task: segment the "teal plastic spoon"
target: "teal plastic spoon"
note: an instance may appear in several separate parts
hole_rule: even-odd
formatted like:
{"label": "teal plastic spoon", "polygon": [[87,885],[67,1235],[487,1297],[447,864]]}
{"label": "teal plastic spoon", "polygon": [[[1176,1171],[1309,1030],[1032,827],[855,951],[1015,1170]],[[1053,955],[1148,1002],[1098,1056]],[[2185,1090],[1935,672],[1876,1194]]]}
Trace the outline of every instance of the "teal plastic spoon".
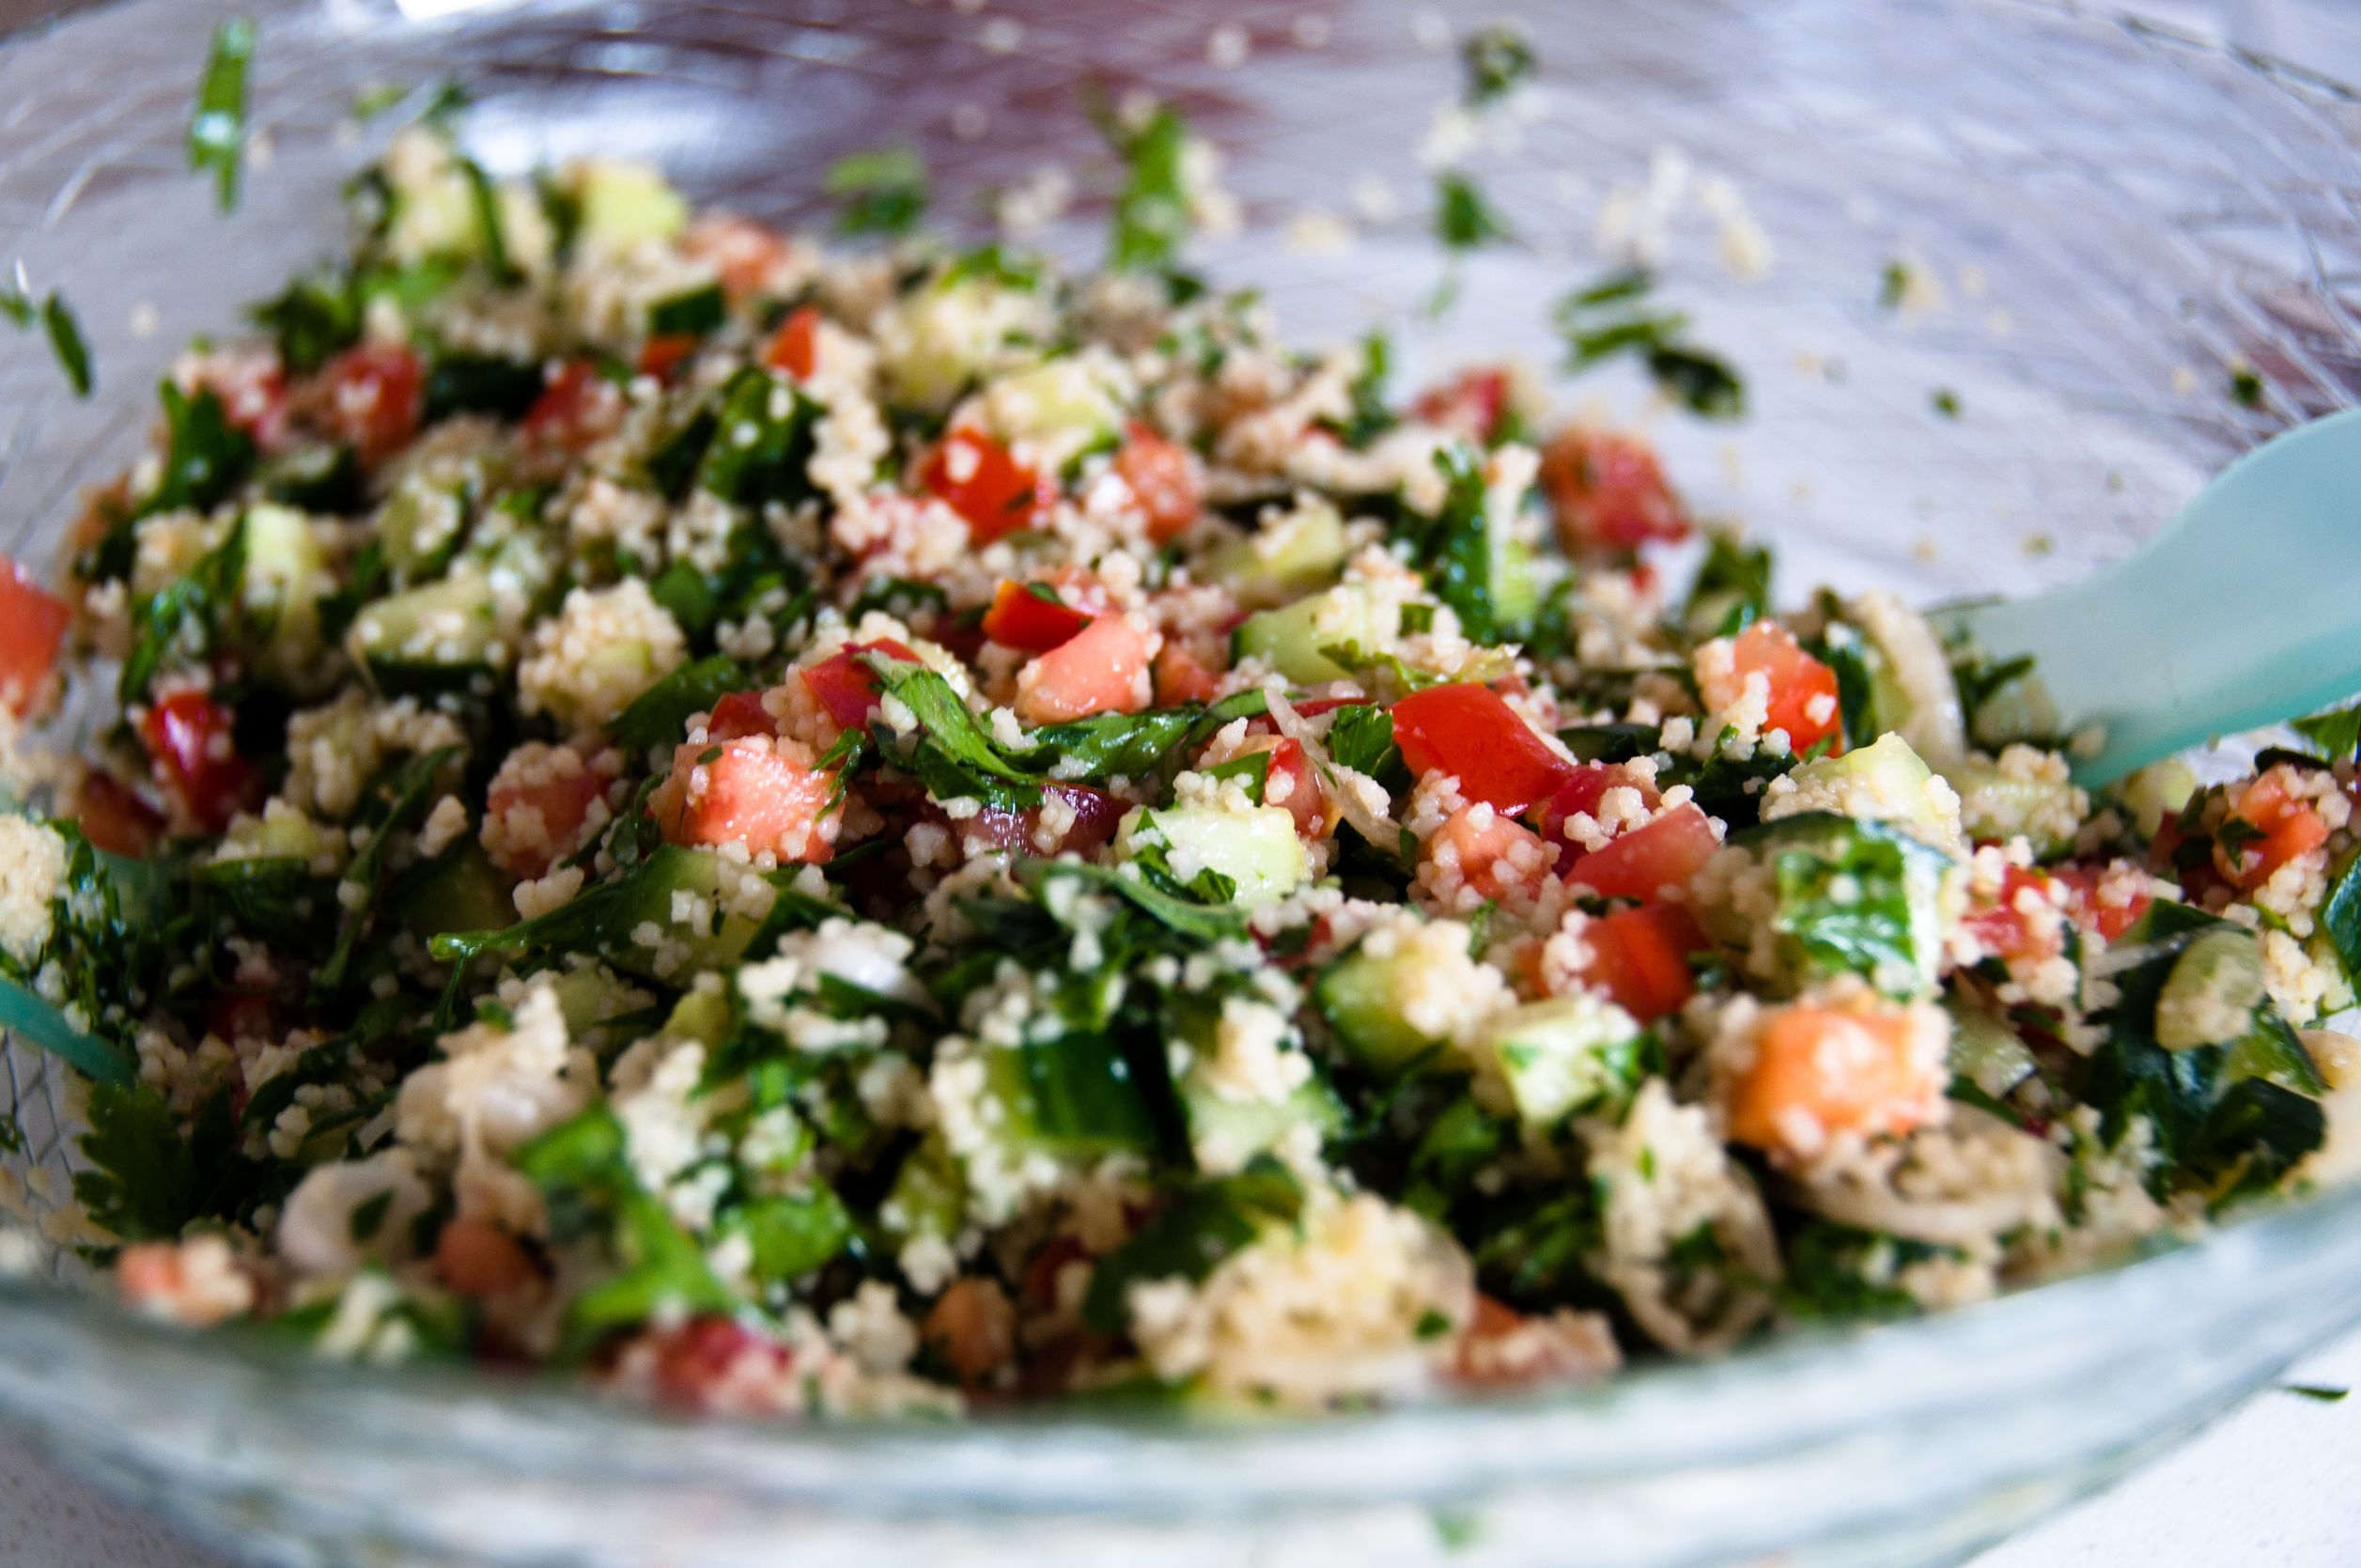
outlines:
{"label": "teal plastic spoon", "polygon": [[2231,463],[2139,551],[2074,584],[2036,598],[1957,605],[1936,613],[1938,627],[1964,629],[1985,654],[1998,660],[2027,654],[2070,731],[2096,724],[2105,730],[2102,749],[2074,766],[2078,782],[2100,784],[2195,744],[2324,708],[2361,691],[2361,408],[2286,432]]}

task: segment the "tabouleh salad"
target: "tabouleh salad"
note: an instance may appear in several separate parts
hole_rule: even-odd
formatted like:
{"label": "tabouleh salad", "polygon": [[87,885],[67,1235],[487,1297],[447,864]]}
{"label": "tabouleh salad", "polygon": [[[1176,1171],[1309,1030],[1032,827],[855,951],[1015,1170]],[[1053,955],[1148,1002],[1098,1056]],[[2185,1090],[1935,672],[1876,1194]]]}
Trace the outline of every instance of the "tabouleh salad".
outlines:
{"label": "tabouleh salad", "polygon": [[[18,715],[39,718],[69,680],[115,686],[95,737],[65,759],[16,746],[20,811],[0,817],[0,970],[14,1027],[75,1064],[79,1202],[50,1223],[143,1312],[303,1338],[328,1355],[535,1365],[692,1408],[759,1414],[949,1409],[1117,1390],[1304,1406],[1604,1377],[1628,1358],[1719,1352],[1781,1323],[1911,1314],[2108,1258],[2252,1197],[2339,1178],[2361,1158],[2361,1047],[2307,1027],[2350,1004],[2361,951],[2350,722],[2214,786],[2173,762],[2086,795],[2035,673],[1954,646],[1888,594],[1773,603],[1766,553],[1697,523],[1637,432],[1548,423],[1529,378],[1479,367],[1397,407],[1379,343],[1308,353],[1277,339],[1263,305],[1154,266],[1070,279],[1019,255],[913,240],[848,250],[691,210],[651,169],[603,162],[504,184],[422,126],[355,183],[356,250],[256,311],[263,333],[177,362],[151,456],[86,505],[62,586],[0,577],[0,669]],[[1678,593],[1646,552],[1687,538],[1701,563]]]}

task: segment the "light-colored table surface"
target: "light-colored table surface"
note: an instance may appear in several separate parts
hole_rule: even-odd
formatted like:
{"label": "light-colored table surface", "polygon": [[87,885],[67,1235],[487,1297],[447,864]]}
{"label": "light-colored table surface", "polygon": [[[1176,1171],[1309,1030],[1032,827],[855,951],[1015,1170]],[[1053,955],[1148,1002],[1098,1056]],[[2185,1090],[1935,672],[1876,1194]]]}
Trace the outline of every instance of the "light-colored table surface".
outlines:
{"label": "light-colored table surface", "polygon": [[[2270,1390],[2231,1411],[2186,1445],[2065,1513],[1976,1560],[1973,1568],[2067,1568],[2137,1564],[2141,1568],[2351,1568],[2361,1563],[2361,1396],[2333,1404]],[[232,1568],[226,1560],[192,1546],[43,1464],[39,1456],[0,1429],[0,1568]],[[2128,0],[2128,7],[2172,23],[2295,59],[2349,81],[2361,80],[2361,0]],[[2361,1389],[2361,1334],[2355,1334],[2291,1369],[2289,1382]],[[67,8],[54,0],[0,0],[0,29]]]}

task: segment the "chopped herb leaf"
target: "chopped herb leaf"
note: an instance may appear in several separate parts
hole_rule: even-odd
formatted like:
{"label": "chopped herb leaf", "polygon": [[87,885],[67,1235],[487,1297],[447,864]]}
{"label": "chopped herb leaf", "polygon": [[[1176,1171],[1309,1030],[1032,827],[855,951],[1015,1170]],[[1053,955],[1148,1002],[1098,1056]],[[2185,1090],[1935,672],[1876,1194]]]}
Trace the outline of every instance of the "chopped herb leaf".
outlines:
{"label": "chopped herb leaf", "polygon": [[1446,170],[1437,175],[1436,184],[1435,233],[1447,248],[1457,253],[1510,238],[1511,232],[1469,177],[1458,171]]}
{"label": "chopped herb leaf", "polygon": [[826,193],[845,202],[838,225],[842,233],[908,234],[924,213],[928,198],[925,170],[919,154],[908,147],[892,147],[851,153],[830,167],[823,185]]}
{"label": "chopped herb leaf", "polygon": [[1529,40],[1520,30],[1507,24],[1496,24],[1469,35],[1462,41],[1463,101],[1473,109],[1495,103],[1531,78],[1537,64]]}
{"label": "chopped herb leaf", "polygon": [[187,136],[190,168],[213,173],[219,209],[226,213],[236,208],[247,130],[248,71],[256,43],[256,27],[250,18],[231,17],[217,24]]}

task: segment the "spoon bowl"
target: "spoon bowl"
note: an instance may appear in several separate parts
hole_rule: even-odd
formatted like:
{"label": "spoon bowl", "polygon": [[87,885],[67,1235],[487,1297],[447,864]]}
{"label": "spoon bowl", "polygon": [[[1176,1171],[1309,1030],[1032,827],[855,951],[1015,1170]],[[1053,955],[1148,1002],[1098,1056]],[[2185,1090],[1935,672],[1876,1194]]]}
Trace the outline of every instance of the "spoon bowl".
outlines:
{"label": "spoon bowl", "polygon": [[2097,751],[2074,763],[2078,783],[2102,784],[2190,746],[2326,707],[2361,687],[2361,410],[2348,410],[2286,432],[2231,463],[2139,551],[2070,586],[2036,597],[1960,604],[1938,613],[1937,624],[1996,660],[2031,655],[2037,675],[2072,732],[2095,725],[2104,735]]}

